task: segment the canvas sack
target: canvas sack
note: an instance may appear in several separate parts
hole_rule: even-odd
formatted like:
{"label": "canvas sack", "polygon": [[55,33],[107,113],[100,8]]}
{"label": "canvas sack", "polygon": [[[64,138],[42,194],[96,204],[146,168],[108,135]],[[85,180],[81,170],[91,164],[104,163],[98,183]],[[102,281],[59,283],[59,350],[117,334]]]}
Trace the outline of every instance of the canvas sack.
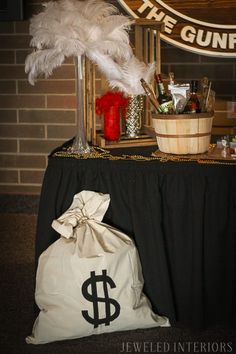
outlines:
{"label": "canvas sack", "polygon": [[153,313],[147,297],[142,293],[143,279],[138,253],[133,241],[125,234],[112,227],[101,222],[110,202],[109,194],[101,194],[90,191],[83,191],[75,195],[71,207],[60,217],[52,222],[52,227],[61,235],[60,239],[53,243],[40,257],[37,272],[35,298],[40,312],[34,324],[32,334],[26,338],[26,343],[39,344],[61,340],[77,338],[107,332],[119,331],[160,326],[169,326],[168,319]]}

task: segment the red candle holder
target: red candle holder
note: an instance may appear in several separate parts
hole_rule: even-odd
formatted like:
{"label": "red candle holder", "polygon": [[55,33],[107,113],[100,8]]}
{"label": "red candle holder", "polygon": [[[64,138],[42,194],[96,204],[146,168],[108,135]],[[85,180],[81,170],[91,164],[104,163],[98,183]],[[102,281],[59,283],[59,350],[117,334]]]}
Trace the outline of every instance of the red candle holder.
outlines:
{"label": "red candle holder", "polygon": [[100,115],[104,114],[104,138],[109,141],[116,141],[120,139],[120,124],[121,112],[123,117],[125,115],[126,109],[128,102],[128,98],[124,97],[123,93],[117,92],[108,91],[105,95],[96,99],[96,113]]}
{"label": "red candle holder", "polygon": [[104,112],[104,138],[109,141],[116,141],[120,139],[120,115],[119,108],[116,106],[111,106],[109,109]]}

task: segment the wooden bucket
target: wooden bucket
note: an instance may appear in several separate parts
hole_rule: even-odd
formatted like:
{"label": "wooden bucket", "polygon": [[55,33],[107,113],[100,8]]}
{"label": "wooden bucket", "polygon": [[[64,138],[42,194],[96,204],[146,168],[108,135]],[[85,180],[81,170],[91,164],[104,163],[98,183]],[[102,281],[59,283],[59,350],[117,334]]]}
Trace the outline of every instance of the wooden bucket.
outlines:
{"label": "wooden bucket", "polygon": [[207,152],[210,144],[212,125],[214,114],[212,113],[198,113],[196,114],[190,114],[168,115],[158,114],[152,115],[152,122],[160,151],[167,153],[178,154],[195,154]]}

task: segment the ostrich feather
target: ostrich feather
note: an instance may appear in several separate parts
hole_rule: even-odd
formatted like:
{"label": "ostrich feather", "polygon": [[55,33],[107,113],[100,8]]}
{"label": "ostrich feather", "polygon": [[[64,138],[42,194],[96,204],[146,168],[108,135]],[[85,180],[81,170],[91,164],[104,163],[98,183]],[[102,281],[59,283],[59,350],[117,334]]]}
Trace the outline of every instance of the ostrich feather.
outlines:
{"label": "ostrich feather", "polygon": [[54,69],[62,64],[66,57],[75,56],[80,56],[84,54],[97,65],[101,72],[106,76],[109,83],[112,88],[117,88],[127,94],[143,94],[144,92],[139,80],[143,78],[149,83],[155,71],[155,62],[151,65],[147,65],[140,61],[134,56],[129,41],[128,31],[133,21],[128,17],[120,14],[116,7],[102,0],[87,0],[83,1],[75,0],[61,0],[45,2],[43,11],[32,18],[30,25],[30,33],[32,37],[30,45],[36,49],[26,58],[25,66],[25,70],[28,75],[28,80],[32,85],[36,81],[37,77],[43,74],[47,77],[51,75]]}
{"label": "ostrich feather", "polygon": [[[115,14],[119,13],[119,10],[113,5],[102,0],[98,0],[82,1],[79,4],[77,0],[65,0],[65,3],[73,2],[76,9],[77,8],[80,12],[81,10],[81,15],[86,18],[91,20],[91,22],[100,23],[102,19],[102,18],[111,16]],[[61,1],[64,2],[63,0]]]}
{"label": "ostrich feather", "polygon": [[130,60],[125,63],[122,68],[122,77],[125,82],[129,85],[130,89],[130,93],[137,94],[139,93],[140,78],[142,77],[145,70],[145,64],[137,59],[134,55]]}
{"label": "ostrich feather", "polygon": [[144,73],[143,78],[147,83],[151,83],[152,80],[154,76],[154,74],[156,70],[156,62],[152,62],[154,63],[149,63]]}
{"label": "ostrich feather", "polygon": [[100,43],[95,43],[90,45],[90,46],[87,50],[86,54],[94,50],[98,51],[102,54],[104,54],[115,61],[116,62],[121,62],[129,60],[132,56],[132,49],[128,46],[124,44],[123,43],[119,44],[119,48],[115,47],[117,46],[117,42],[106,40],[105,39],[102,43],[102,49],[99,44]]}
{"label": "ostrich feather", "polygon": [[104,32],[108,34],[108,38],[112,38],[112,40],[123,41],[128,44],[129,42],[129,37],[127,36],[127,32],[123,30],[125,29],[128,31],[130,30],[130,26],[134,21],[129,18],[122,15],[114,15],[107,18],[106,18],[101,21],[101,25]]}
{"label": "ostrich feather", "polygon": [[87,55],[90,60],[97,65],[101,73],[102,73],[106,76],[108,80],[118,80],[121,76],[122,75],[120,65],[115,62],[110,56],[105,54],[98,50],[92,50],[87,52]]}
{"label": "ostrich feather", "polygon": [[[62,64],[65,57],[72,56],[76,56],[89,53],[93,50],[99,51],[103,54],[106,54],[106,59],[122,58],[126,61],[131,55],[132,51],[129,42],[128,30],[131,20],[124,16],[118,14],[119,12],[113,5],[109,4],[102,0],[88,0],[84,1],[70,0],[60,0],[56,2],[51,1],[43,5],[45,10],[31,18],[30,31],[32,38],[30,45],[36,48],[36,52],[30,53],[26,60],[25,70],[28,73],[31,84],[36,80],[37,76],[43,74],[50,75],[55,67]],[[111,24],[113,21],[113,26],[111,31]],[[47,59],[48,63],[49,68],[47,68]],[[55,54],[58,53],[58,58]]]}
{"label": "ostrich feather", "polygon": [[127,96],[131,94],[135,94],[131,89],[128,84],[121,79],[110,79],[109,82],[109,87],[112,89],[117,89],[122,92]]}
{"label": "ostrich feather", "polygon": [[54,49],[49,49],[43,51],[39,50],[35,52],[34,52],[29,56],[27,58],[25,64],[25,68],[26,72],[30,72],[29,73],[28,79],[31,84],[34,85],[35,79],[43,72],[47,78],[49,76],[52,74],[53,69],[59,66],[63,63],[64,59],[64,54]]}
{"label": "ostrich feather", "polygon": [[125,89],[125,94],[144,94],[144,91],[140,81],[141,78],[144,78],[146,82],[150,82],[154,74],[155,70],[155,63],[147,65],[143,62],[140,61],[133,55],[130,59],[122,64],[120,68],[121,76],[117,80],[112,78],[109,83],[112,88]]}

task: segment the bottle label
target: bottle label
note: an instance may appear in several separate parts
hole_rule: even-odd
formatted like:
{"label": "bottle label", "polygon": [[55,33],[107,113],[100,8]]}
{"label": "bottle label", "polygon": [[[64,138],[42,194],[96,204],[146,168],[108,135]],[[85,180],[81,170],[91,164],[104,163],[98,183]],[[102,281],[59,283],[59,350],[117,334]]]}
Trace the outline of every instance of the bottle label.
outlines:
{"label": "bottle label", "polygon": [[191,102],[191,111],[192,113],[196,113],[197,111],[197,103],[195,102]]}
{"label": "bottle label", "polygon": [[159,113],[164,114],[170,113],[170,114],[172,113],[173,115],[174,111],[174,107],[173,102],[172,100],[165,102],[159,105],[158,110]]}
{"label": "bottle label", "polygon": [[165,91],[164,84],[163,83],[158,83],[158,85],[159,93],[163,95],[164,93],[165,95]]}

